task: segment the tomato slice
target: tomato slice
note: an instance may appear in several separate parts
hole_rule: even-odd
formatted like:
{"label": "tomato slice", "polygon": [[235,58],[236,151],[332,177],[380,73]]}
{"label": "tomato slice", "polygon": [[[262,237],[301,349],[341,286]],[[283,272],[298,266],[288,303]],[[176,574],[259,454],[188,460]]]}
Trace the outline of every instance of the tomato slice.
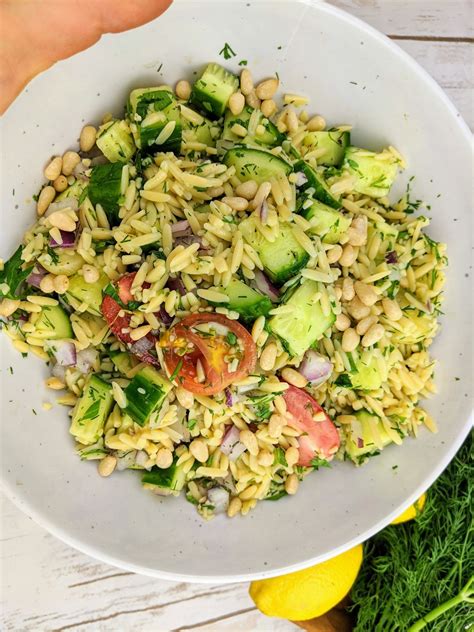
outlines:
{"label": "tomato slice", "polygon": [[125,305],[134,300],[133,293],[132,295],[131,289],[136,273],[134,272],[132,273],[128,273],[123,276],[118,280],[117,285],[117,292],[121,301]]}
{"label": "tomato slice", "polygon": [[[311,460],[316,457],[328,460],[333,457],[340,444],[340,438],[336,427],[324,410],[306,391],[290,385],[283,395],[286,403],[288,412],[292,414],[292,419],[288,421],[289,425],[306,433],[298,438],[300,456],[298,464],[304,466],[311,466]],[[314,421],[313,416],[322,412],[326,417],[321,421]]]}
{"label": "tomato slice", "polygon": [[[141,361],[149,364],[158,365],[158,361],[156,357],[149,352],[154,348],[157,339],[150,332],[147,336],[136,342],[132,340],[129,334],[131,318],[131,314],[124,311],[124,309],[113,297],[106,295],[103,299],[101,306],[102,313],[111,331],[119,340],[127,345],[131,353],[138,357]],[[136,273],[131,273],[123,276],[117,283],[117,292],[122,303],[126,305],[134,299],[131,293],[131,287]]]}
{"label": "tomato slice", "polygon": [[[221,391],[233,382],[242,379],[254,370],[257,356],[255,343],[245,328],[237,322],[229,319],[222,314],[197,313],[186,317],[169,330],[162,338],[160,344],[163,348],[164,356],[168,371],[177,378],[183,388],[197,394],[213,395]],[[195,328],[201,324],[213,324],[226,327],[236,340],[229,340],[229,335],[225,336],[217,331],[212,334],[206,334]],[[229,370],[228,356],[232,349],[238,345],[239,350],[237,354],[238,363],[234,371]],[[198,379],[196,364],[199,359],[205,374],[205,381],[201,383]]]}

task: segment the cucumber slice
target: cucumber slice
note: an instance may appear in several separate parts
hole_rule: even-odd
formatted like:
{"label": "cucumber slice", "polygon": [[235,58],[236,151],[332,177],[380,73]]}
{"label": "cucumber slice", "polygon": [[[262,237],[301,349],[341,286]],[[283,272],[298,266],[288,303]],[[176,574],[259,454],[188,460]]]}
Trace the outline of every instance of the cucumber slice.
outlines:
{"label": "cucumber slice", "polygon": [[352,460],[358,463],[363,456],[372,454],[380,449],[377,444],[374,438],[374,431],[377,432],[379,445],[380,443],[383,448],[392,442],[379,417],[364,410],[355,413],[357,420],[354,427],[350,426],[346,430],[346,451]]}
{"label": "cucumber slice", "polygon": [[85,184],[77,179],[76,181],[61,193],[55,197],[55,201],[60,201],[69,197],[77,199],[78,201],[85,188]]}
{"label": "cucumber slice", "polygon": [[313,169],[303,160],[295,162],[294,171],[303,173],[307,180],[308,181],[298,187],[300,192],[307,192],[312,195],[312,197],[333,208],[338,209],[342,206],[340,199],[335,197],[330,191],[323,177]]}
{"label": "cucumber slice", "polygon": [[150,471],[143,474],[141,480],[145,487],[151,486],[149,488],[157,487],[163,490],[169,490],[169,492],[182,490],[184,486],[186,478],[186,474],[182,465],[178,466],[175,460],[169,468],[163,469],[154,466]]}
{"label": "cucumber slice", "polygon": [[341,131],[336,128],[326,131],[310,132],[303,138],[303,145],[310,147],[311,150],[318,149],[324,149],[325,153],[321,157],[317,159],[318,164],[329,166],[339,167],[342,163],[344,159],[346,147],[350,145],[350,132],[346,131]]}
{"label": "cucumber slice", "polygon": [[235,279],[231,281],[226,288],[220,288],[220,291],[226,294],[230,299],[228,303],[221,304],[232,310],[238,312],[244,322],[252,322],[261,315],[267,315],[273,306],[271,300],[266,296],[260,292],[250,287],[240,280]]}
{"label": "cucumber slice", "polygon": [[125,390],[125,394],[128,402],[125,411],[137,423],[142,426],[146,424],[153,413],[159,411],[164,400],[171,387],[171,383],[151,367],[145,367],[138,372],[133,378]]}
{"label": "cucumber slice", "polygon": [[50,340],[67,339],[72,337],[73,333],[69,317],[65,311],[61,306],[57,305],[58,306],[46,306],[42,307],[39,317],[35,323],[35,327],[38,333],[44,334],[48,333],[48,339]]}
{"label": "cucumber slice", "polygon": [[381,388],[382,384],[386,382],[388,378],[388,367],[387,362],[382,353],[379,349],[367,349],[358,357],[353,354],[351,358],[354,365],[354,367],[350,374],[350,377],[353,388],[364,390],[376,390]]}
{"label": "cucumber slice", "polygon": [[81,269],[85,262],[82,257],[71,249],[64,249],[59,248],[53,249],[46,253],[42,253],[38,258],[38,262],[49,272],[55,275],[65,275],[69,277],[75,274]]}
{"label": "cucumber slice", "polygon": [[121,187],[123,164],[119,162],[111,163],[96,165],[92,170],[89,183],[88,194],[89,198],[93,205],[100,204],[106,213],[113,226],[117,220],[121,195]]}
{"label": "cucumber slice", "polygon": [[216,63],[210,63],[204,70],[200,78],[197,79],[193,87],[189,101],[207,113],[212,115],[218,118],[222,116],[224,112],[230,97],[238,88],[239,84],[239,80],[236,75],[232,74]]}
{"label": "cucumber slice", "polygon": [[[279,145],[285,140],[285,136],[279,132],[276,126],[262,114],[261,110],[257,110],[247,105],[239,115],[234,115],[228,110],[225,116],[224,129],[222,139],[237,144],[242,144],[248,146],[256,145],[272,147]],[[251,123],[251,129],[245,138],[237,136],[232,130],[233,124],[239,124],[248,130]],[[260,134],[257,133],[257,128],[262,127],[264,131]]]}
{"label": "cucumber slice", "polygon": [[291,165],[281,158],[266,151],[252,148],[240,147],[236,147],[227,151],[223,158],[223,162],[228,166],[235,166],[237,176],[242,182],[253,180],[259,184],[277,177],[288,175],[292,170]]}
{"label": "cucumber slice", "polygon": [[70,277],[68,290],[66,294],[66,297],[70,296],[82,303],[86,303],[88,307],[87,311],[95,315],[102,316],[101,307],[103,298],[102,293],[103,290],[109,282],[108,277],[103,273],[101,273],[98,280],[94,283],[87,283],[82,275],[77,274]]}
{"label": "cucumber slice", "polygon": [[[161,87],[143,88],[133,90],[130,95],[127,109],[136,146],[144,151],[149,150],[171,151],[176,152],[180,151],[182,136],[182,126],[179,106],[170,88],[166,86]],[[160,135],[169,123],[175,124],[168,128],[170,132],[160,139]]]}
{"label": "cucumber slice", "polygon": [[111,354],[111,358],[113,363],[119,372],[126,376],[127,376],[129,372],[135,365],[133,359],[131,355],[125,352],[119,352]]}
{"label": "cucumber slice", "polygon": [[[208,119],[183,104],[180,104],[181,119],[181,123],[183,131],[183,138],[188,142],[196,142],[205,144],[206,146],[215,147],[216,145],[216,139],[220,133],[220,127],[219,127]],[[185,116],[186,112],[192,113],[196,122],[192,122],[189,118]]]}
{"label": "cucumber slice", "polygon": [[91,445],[96,443],[102,435],[104,426],[113,404],[113,400],[112,387],[95,374],[91,374],[85,384],[82,396],[75,407],[69,432],[83,445]]}
{"label": "cucumber slice", "polygon": [[284,283],[298,272],[303,267],[304,267],[309,259],[308,253],[302,248],[293,235],[290,225],[284,223],[280,224],[280,231],[274,242],[270,242],[263,237],[257,228],[255,218],[250,217],[240,223],[239,228],[242,233],[244,240],[254,248],[259,255],[264,268],[271,280],[280,285]]}
{"label": "cucumber slice", "polygon": [[351,223],[350,218],[344,216],[341,212],[331,208],[324,204],[318,201],[313,201],[312,205],[308,208],[302,211],[302,215],[308,220],[313,220],[311,232],[315,233],[321,237],[324,243],[334,244],[339,242],[341,237],[348,229]]}
{"label": "cucumber slice", "polygon": [[301,356],[311,346],[324,335],[334,322],[336,317],[332,312],[327,316],[324,315],[319,302],[314,298],[317,293],[324,290],[320,283],[310,280],[305,280],[285,303],[293,308],[291,312],[273,316],[268,322],[269,330],[278,336],[289,353],[294,356]]}
{"label": "cucumber slice", "polygon": [[135,142],[127,124],[125,120],[116,120],[105,124],[100,127],[96,142],[97,145],[107,159],[111,162],[120,162],[127,163],[132,157],[136,150]]}
{"label": "cucumber slice", "polygon": [[397,170],[400,162],[390,151],[386,150],[380,153],[376,153],[355,147],[348,147],[346,150],[343,168],[356,177],[355,190],[361,194],[376,198],[383,197],[388,194],[397,174]]}

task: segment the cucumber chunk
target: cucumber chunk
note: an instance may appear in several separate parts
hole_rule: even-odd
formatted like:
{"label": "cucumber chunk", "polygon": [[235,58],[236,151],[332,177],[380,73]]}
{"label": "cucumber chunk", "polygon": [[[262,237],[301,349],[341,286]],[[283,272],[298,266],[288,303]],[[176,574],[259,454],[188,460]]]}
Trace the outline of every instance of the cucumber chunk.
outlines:
{"label": "cucumber chunk", "polygon": [[84,387],[83,393],[75,407],[70,428],[70,432],[82,445],[91,445],[96,443],[102,435],[104,426],[113,404],[113,400],[112,387],[95,374],[91,374],[88,378]]}
{"label": "cucumber chunk", "polygon": [[101,307],[103,298],[102,293],[103,290],[109,282],[108,277],[103,273],[101,273],[98,280],[94,283],[87,283],[82,275],[77,274],[70,277],[68,290],[66,294],[66,298],[69,296],[75,299],[81,303],[86,303],[88,307],[87,311],[98,316],[102,316]]}
{"label": "cucumber chunk", "polygon": [[[350,458],[357,463],[361,461],[361,457],[368,456],[391,443],[392,441],[385,429],[380,418],[372,414],[365,410],[362,410],[355,413],[357,420],[354,425],[346,429],[346,451]],[[377,439],[373,436],[377,432]]]}
{"label": "cucumber chunk", "polygon": [[85,262],[83,258],[76,252],[71,249],[65,249],[57,248],[41,254],[38,258],[38,262],[49,272],[56,275],[65,275],[69,277],[75,274],[81,269]]}
{"label": "cucumber chunk", "polygon": [[308,253],[302,248],[293,235],[290,225],[284,223],[280,224],[280,231],[274,242],[269,242],[258,230],[255,217],[250,217],[240,223],[239,228],[242,233],[244,240],[254,248],[259,255],[264,268],[271,280],[280,285],[284,283],[298,272],[303,267],[304,267],[309,259]]}
{"label": "cucumber chunk", "polygon": [[252,322],[261,315],[267,315],[269,311],[273,308],[273,304],[269,298],[257,290],[250,287],[240,280],[233,279],[226,288],[220,288],[220,291],[226,294],[230,299],[228,303],[221,304],[232,310],[238,312],[244,322]]}
{"label": "cucumber chunk", "polygon": [[378,153],[373,152],[355,147],[348,147],[346,150],[343,168],[356,178],[356,182],[354,186],[355,190],[361,194],[376,198],[387,196],[396,177],[400,160],[388,150]]}
{"label": "cucumber chunk", "polygon": [[55,201],[60,201],[70,197],[79,200],[84,190],[86,185],[82,181],[76,180],[75,182],[62,192],[56,196]]}
{"label": "cucumber chunk", "polygon": [[340,199],[334,196],[330,191],[323,177],[307,164],[303,159],[294,164],[294,171],[303,173],[307,180],[308,181],[298,187],[301,193],[305,192],[328,206],[337,209],[341,208],[342,205]]}
{"label": "cucumber chunk", "polygon": [[326,131],[309,132],[303,139],[303,145],[308,146],[311,150],[318,149],[318,150],[325,149],[324,154],[317,159],[318,164],[338,167],[343,163],[346,147],[350,145],[350,132],[346,131],[341,131],[336,128]]}
{"label": "cucumber chunk", "polygon": [[61,306],[57,305],[55,306],[46,306],[42,307],[39,317],[35,323],[35,327],[38,333],[44,334],[48,333],[47,339],[52,340],[65,339],[73,337],[73,333],[69,317],[65,310]]}
{"label": "cucumber chunk", "polygon": [[[248,146],[256,145],[272,147],[279,145],[285,140],[285,136],[279,132],[276,126],[269,120],[265,118],[261,111],[247,105],[239,115],[234,115],[228,110],[225,116],[224,129],[222,139],[227,141],[231,141],[235,144],[242,144]],[[244,138],[237,136],[232,130],[233,124],[239,124],[248,130],[248,135]],[[257,133],[257,127],[260,132],[260,127],[264,129],[262,133]]]}
{"label": "cucumber chunk", "polygon": [[315,199],[310,207],[302,211],[302,215],[308,220],[312,220],[312,227],[310,232],[314,233],[321,237],[322,242],[332,244],[338,243],[341,237],[348,229],[352,221],[340,212],[316,200]]}
{"label": "cucumber chunk", "polygon": [[361,390],[378,390],[388,378],[388,373],[390,368],[389,363],[382,353],[378,348],[364,350],[360,356],[356,351],[347,354],[351,367],[351,371],[339,377],[335,384]]}
{"label": "cucumber chunk", "polygon": [[116,120],[106,123],[100,127],[96,142],[97,145],[107,159],[111,162],[118,162],[127,163],[132,157],[136,150],[136,146],[128,125],[125,120]]}
{"label": "cucumber chunk", "polygon": [[289,353],[294,356],[300,356],[311,346],[322,337],[334,322],[336,317],[334,312],[325,317],[319,301],[314,298],[321,291],[325,291],[324,286],[315,281],[306,279],[285,303],[293,308],[291,312],[273,316],[268,322],[269,329],[278,336]]}
{"label": "cucumber chunk", "polygon": [[227,166],[235,166],[237,177],[243,182],[250,180],[254,180],[259,184],[272,179],[288,175],[292,169],[291,165],[281,158],[263,150],[243,147],[236,147],[227,151],[224,156],[223,161]]}
{"label": "cucumber chunk", "polygon": [[100,204],[103,208],[113,226],[117,221],[121,195],[121,187],[123,164],[119,162],[96,165],[92,170],[89,184],[88,193],[89,198],[93,205]]}
{"label": "cucumber chunk", "polygon": [[229,72],[219,65],[215,63],[210,63],[204,70],[200,78],[197,79],[193,87],[189,101],[207,113],[219,118],[223,115],[229,99],[232,94],[238,89],[239,84],[239,80],[237,76]]}
{"label": "cucumber chunk", "polygon": [[[145,150],[180,152],[182,133],[181,119],[179,106],[170,88],[166,86],[152,88],[142,88],[133,90],[130,95],[127,109],[132,131],[137,147]],[[171,123],[165,132],[164,127]]]}
{"label": "cucumber chunk", "polygon": [[144,473],[141,480],[145,487],[151,489],[157,487],[170,492],[178,492],[183,489],[185,482],[186,474],[182,465],[177,465],[177,458],[169,468],[162,469],[155,466],[149,471]]}
{"label": "cucumber chunk", "polygon": [[138,372],[133,378],[125,390],[125,394],[127,398],[127,404],[125,411],[139,425],[144,426],[149,420],[151,415],[159,410],[165,398],[171,387],[171,383],[151,367],[145,367]]}
{"label": "cucumber chunk", "polygon": [[133,369],[136,364],[133,360],[133,357],[129,354],[125,352],[118,352],[116,353],[112,353],[110,356],[114,365],[121,374],[127,376],[130,370]]}
{"label": "cucumber chunk", "polygon": [[191,142],[203,143],[207,146],[216,147],[216,139],[220,133],[220,128],[210,120],[183,104],[180,104],[181,119],[181,123],[183,131],[182,133],[184,144],[181,150],[186,150],[185,144]]}

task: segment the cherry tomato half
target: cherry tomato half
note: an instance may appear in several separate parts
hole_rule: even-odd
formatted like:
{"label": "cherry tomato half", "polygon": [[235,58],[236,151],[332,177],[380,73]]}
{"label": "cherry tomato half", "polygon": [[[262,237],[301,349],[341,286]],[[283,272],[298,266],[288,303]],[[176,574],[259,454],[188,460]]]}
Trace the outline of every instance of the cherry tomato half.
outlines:
{"label": "cherry tomato half", "polygon": [[[210,395],[216,394],[232,383],[245,377],[254,370],[256,363],[256,346],[248,331],[240,324],[220,314],[198,313],[186,317],[170,329],[162,338],[160,343],[162,347],[168,371],[176,378],[183,388],[197,394]],[[216,325],[216,329],[209,332],[199,331],[198,326],[203,324]],[[197,364],[199,360],[205,375],[204,381],[199,381]],[[221,332],[224,325],[226,333]],[[233,363],[230,357],[235,358]]]}
{"label": "cherry tomato half", "polygon": [[[311,459],[320,457],[327,460],[333,457],[340,444],[340,438],[336,427],[324,410],[306,391],[291,385],[283,394],[288,412],[292,414],[292,419],[288,421],[289,425],[306,433],[298,438],[300,455],[298,464],[304,466],[311,466]],[[320,421],[314,420],[312,416],[322,414],[326,417]]]}

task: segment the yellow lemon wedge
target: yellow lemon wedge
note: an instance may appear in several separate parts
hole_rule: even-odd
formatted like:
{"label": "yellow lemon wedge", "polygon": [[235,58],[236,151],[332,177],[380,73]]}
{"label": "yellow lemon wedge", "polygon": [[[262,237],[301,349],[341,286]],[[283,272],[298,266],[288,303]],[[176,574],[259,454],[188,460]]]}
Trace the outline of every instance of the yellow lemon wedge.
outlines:
{"label": "yellow lemon wedge", "polygon": [[322,615],[330,610],[343,599],[352,586],[358,574],[363,558],[363,548],[361,544],[342,554],[322,563],[306,569],[277,577],[251,582],[249,590],[250,595],[259,610],[268,616],[278,617],[298,621],[311,619]]}
{"label": "yellow lemon wedge", "polygon": [[413,504],[407,508],[404,512],[391,522],[392,525],[399,524],[409,521],[415,518],[422,511],[426,501],[426,493],[423,493],[421,497]]}

